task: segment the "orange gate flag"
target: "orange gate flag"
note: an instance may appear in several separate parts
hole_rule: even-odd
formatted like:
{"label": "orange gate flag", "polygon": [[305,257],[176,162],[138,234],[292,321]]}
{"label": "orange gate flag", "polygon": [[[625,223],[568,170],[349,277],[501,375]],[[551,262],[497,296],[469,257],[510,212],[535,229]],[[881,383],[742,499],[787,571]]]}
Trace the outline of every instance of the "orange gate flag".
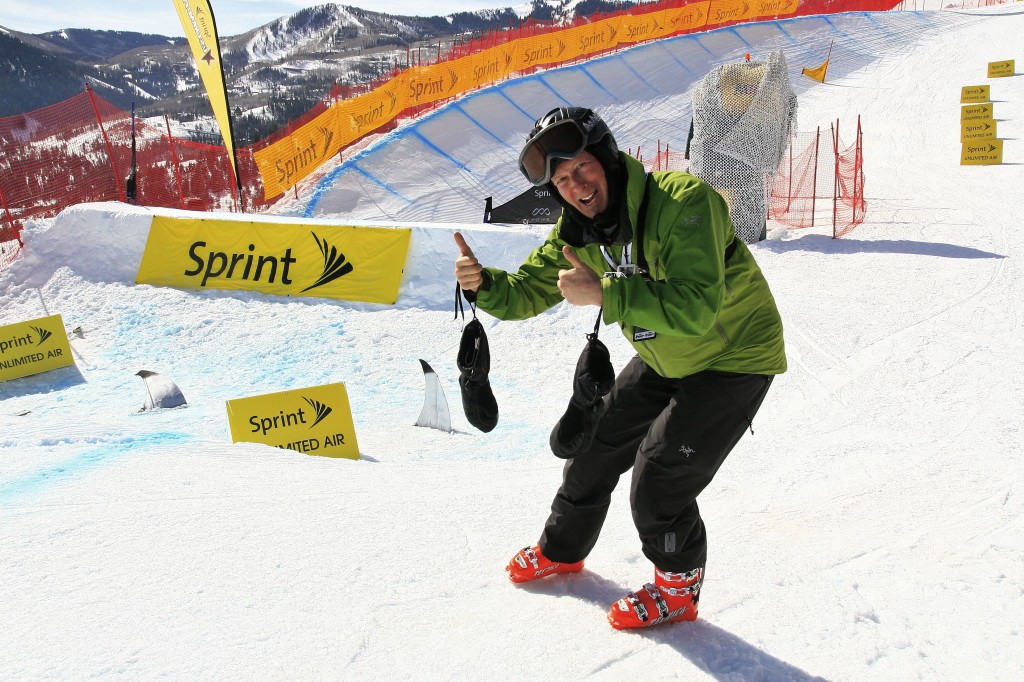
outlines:
{"label": "orange gate flag", "polygon": [[802,69],[802,73],[810,78],[819,82],[824,83],[834,41],[834,39],[831,44],[825,62],[819,66],[814,68],[806,68]]}
{"label": "orange gate flag", "polygon": [[829,61],[827,60],[821,65],[814,68],[806,68],[802,69],[802,73],[810,78],[819,82],[824,83],[827,69]]}
{"label": "orange gate flag", "polygon": [[205,88],[224,141],[238,188],[242,188],[234,145],[234,137],[230,117],[223,69],[215,20],[209,0],[172,0],[192,51],[196,66]]}

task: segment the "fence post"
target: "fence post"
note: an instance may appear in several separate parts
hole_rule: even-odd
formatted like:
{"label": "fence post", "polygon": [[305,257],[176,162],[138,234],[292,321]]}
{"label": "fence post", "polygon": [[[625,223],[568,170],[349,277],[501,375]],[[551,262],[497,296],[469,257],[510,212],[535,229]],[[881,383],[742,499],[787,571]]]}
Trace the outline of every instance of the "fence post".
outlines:
{"label": "fence post", "polygon": [[833,134],[834,169],[833,182],[833,239],[836,239],[837,225],[837,215],[839,176],[840,172],[839,163],[839,134],[838,130],[839,124],[839,119],[837,118],[834,129]]}
{"label": "fence post", "polygon": [[183,192],[182,182],[180,176],[180,167],[174,144],[174,139],[172,136],[167,115],[165,113],[165,125],[167,130],[168,142],[173,165],[173,172],[178,192],[180,207],[184,210],[186,207]]}
{"label": "fence post", "polygon": [[863,182],[858,182],[863,171],[862,148],[862,133],[860,116],[858,115],[856,142],[855,147],[855,160],[854,177],[853,181],[854,185],[853,198],[853,223],[857,225],[856,212],[856,208],[863,200]]}
{"label": "fence post", "polygon": [[124,202],[125,198],[122,192],[121,185],[120,175],[115,163],[111,145],[103,124],[98,108],[96,104],[93,92],[87,82],[85,86],[87,92],[107,149],[109,161],[114,179],[114,184],[117,194],[118,200]]}
{"label": "fence post", "polygon": [[814,159],[814,169],[812,187],[812,201],[811,222],[810,226],[813,227],[815,218],[816,206],[816,189],[818,169],[820,138],[820,126],[818,126],[816,130],[816,137]]}
{"label": "fence post", "polygon": [[19,227],[15,222],[10,212],[9,207],[4,194],[2,186],[0,186],[0,204],[3,207],[7,222],[10,224],[12,232],[17,237],[19,244],[23,245],[21,238],[21,231]]}
{"label": "fence post", "polygon": [[786,213],[788,214],[791,209],[792,193],[793,163],[793,145],[794,137],[791,135],[789,143],[789,170],[787,194],[787,204]]}

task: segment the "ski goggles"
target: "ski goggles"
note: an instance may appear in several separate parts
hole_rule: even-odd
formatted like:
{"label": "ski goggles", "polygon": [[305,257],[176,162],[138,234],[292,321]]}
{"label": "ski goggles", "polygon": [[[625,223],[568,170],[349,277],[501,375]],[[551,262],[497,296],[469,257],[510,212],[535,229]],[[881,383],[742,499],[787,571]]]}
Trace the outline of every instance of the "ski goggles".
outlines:
{"label": "ski goggles", "polygon": [[519,169],[534,186],[544,185],[551,181],[552,163],[553,159],[571,159],[580,154],[587,145],[588,137],[586,132],[575,119],[565,119],[550,126],[528,141],[519,158]]}

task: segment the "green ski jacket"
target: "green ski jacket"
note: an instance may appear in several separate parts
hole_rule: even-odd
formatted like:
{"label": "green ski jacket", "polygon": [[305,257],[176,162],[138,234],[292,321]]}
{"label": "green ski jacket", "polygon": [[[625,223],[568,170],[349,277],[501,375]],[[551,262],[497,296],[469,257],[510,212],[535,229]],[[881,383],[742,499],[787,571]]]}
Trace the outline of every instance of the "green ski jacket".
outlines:
{"label": "green ski jacket", "polygon": [[[604,323],[618,324],[641,358],[661,376],[677,379],[705,370],[741,373],[780,374],[787,368],[781,319],[769,286],[748,247],[736,237],[725,200],[707,184],[686,172],[668,171],[650,173],[650,182],[641,163],[629,155],[620,154],[627,169],[626,208],[633,229],[630,256],[636,259],[638,234],[642,235],[642,250],[650,274],[619,277],[607,274],[602,278]],[[563,300],[557,285],[559,270],[571,268],[562,253],[564,213],[544,243],[532,252],[516,273],[485,267],[484,284],[476,294],[477,306],[501,320],[523,319],[535,316]],[[601,244],[594,242],[573,249],[580,259],[600,274],[615,269],[607,263]],[[622,261],[623,244],[603,247],[616,264]],[[645,190],[648,195],[642,231],[635,228]]]}

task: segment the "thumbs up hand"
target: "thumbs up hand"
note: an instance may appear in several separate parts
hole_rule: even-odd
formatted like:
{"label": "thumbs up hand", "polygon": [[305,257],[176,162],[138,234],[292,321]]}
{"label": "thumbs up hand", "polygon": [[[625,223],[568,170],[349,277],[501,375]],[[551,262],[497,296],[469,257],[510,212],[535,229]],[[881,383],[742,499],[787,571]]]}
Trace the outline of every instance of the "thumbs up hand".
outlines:
{"label": "thumbs up hand", "polygon": [[572,267],[568,269],[559,271],[558,280],[558,286],[565,300],[574,305],[602,305],[602,290],[600,278],[594,270],[580,260],[570,246],[563,246],[563,254]]}
{"label": "thumbs up hand", "polygon": [[461,254],[455,261],[455,275],[461,288],[466,291],[477,292],[483,281],[482,273],[483,267],[477,260],[462,234],[455,231],[454,238]]}

